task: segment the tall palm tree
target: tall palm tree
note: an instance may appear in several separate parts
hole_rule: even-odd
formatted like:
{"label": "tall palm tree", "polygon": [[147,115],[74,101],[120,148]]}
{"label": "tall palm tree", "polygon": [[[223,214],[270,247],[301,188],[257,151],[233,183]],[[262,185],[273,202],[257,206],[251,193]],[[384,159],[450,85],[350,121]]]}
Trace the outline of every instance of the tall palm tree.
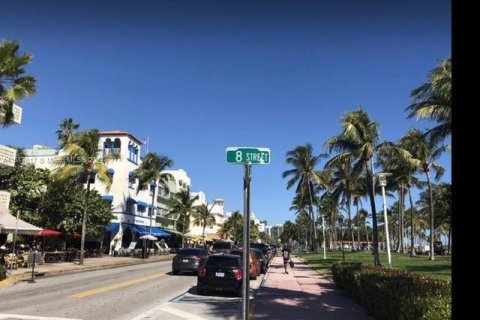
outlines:
{"label": "tall palm tree", "polygon": [[12,124],[14,116],[13,111],[13,103],[35,94],[36,90],[36,81],[34,77],[30,75],[26,75],[26,70],[23,68],[32,61],[32,56],[28,53],[21,54],[18,52],[19,48],[18,42],[9,40],[0,40],[0,117],[3,117],[4,126]]}
{"label": "tall palm tree", "polygon": [[435,180],[439,180],[445,170],[438,164],[433,161],[437,160],[440,156],[440,155],[448,149],[445,145],[438,145],[438,141],[435,137],[427,135],[418,129],[412,128],[405,136],[400,139],[400,143],[412,156],[414,161],[416,160],[427,179],[427,183],[429,192],[430,220],[430,260],[434,260],[434,252],[433,248],[434,236],[434,203],[430,173],[431,170],[436,173]]}
{"label": "tall palm tree", "polygon": [[194,224],[197,225],[201,225],[203,229],[202,232],[202,238],[203,246],[205,246],[205,229],[208,225],[210,227],[214,225],[215,221],[215,217],[211,212],[212,209],[214,205],[212,205],[209,209],[207,204],[202,204],[196,208],[196,210],[194,214]]}
{"label": "tall palm tree", "polygon": [[[190,223],[190,218],[196,210],[196,206],[194,206],[195,201],[198,199],[198,195],[192,197],[189,189],[185,189],[178,192],[174,195],[169,207],[169,211],[167,212],[167,216],[178,216],[177,222],[181,221],[182,241],[182,248],[184,248],[184,242],[185,234],[188,229]],[[179,226],[177,223],[177,228]]]}
{"label": "tall palm tree", "polygon": [[79,265],[83,265],[86,230],[86,225],[88,213],[88,209],[91,180],[94,176],[104,183],[108,191],[112,182],[111,177],[108,173],[106,164],[112,158],[108,157],[98,158],[99,151],[98,147],[100,138],[100,132],[96,129],[93,130],[80,132],[74,135],[71,141],[65,145],[65,155],[59,157],[55,162],[59,167],[55,169],[52,175],[54,181],[66,181],[73,180],[82,184],[86,182],[86,195],[82,221],[81,244]]}
{"label": "tall palm tree", "polygon": [[340,162],[346,159],[353,159],[353,172],[360,172],[364,169],[367,175],[367,183],[372,213],[373,231],[373,245],[374,265],[380,265],[378,246],[378,231],[375,201],[375,186],[373,172],[373,163],[374,153],[377,147],[379,139],[379,123],[371,120],[369,116],[361,107],[356,110],[348,113],[341,117],[341,124],[343,128],[341,133],[327,140],[326,145],[330,152],[336,151],[341,153],[331,159],[328,163]]}
{"label": "tall palm tree", "polygon": [[227,219],[224,223],[223,227],[221,228],[220,233],[224,234],[228,237],[232,236],[233,240],[235,243],[242,238],[243,228],[243,215],[237,210],[232,213]]}
{"label": "tall palm tree", "polygon": [[354,234],[352,224],[351,206],[353,195],[357,188],[357,184],[358,172],[353,172],[352,170],[351,159],[346,158],[341,161],[330,163],[327,167],[333,169],[333,176],[332,181],[334,185],[332,192],[332,196],[337,199],[344,203],[347,212],[348,218],[346,222],[350,231],[350,235],[352,240],[352,248],[355,248],[354,239]]}
{"label": "tall palm tree", "polygon": [[451,134],[452,112],[452,85],[451,58],[439,61],[439,66],[431,71],[429,76],[427,82],[418,87],[411,92],[411,96],[413,100],[412,104],[405,109],[409,111],[408,118],[425,119],[430,119],[435,121],[439,124],[425,133],[435,141],[441,141]]}
{"label": "tall palm tree", "polygon": [[289,189],[296,184],[296,192],[309,199],[309,206],[311,221],[311,228],[313,236],[312,247],[312,251],[317,251],[317,240],[315,223],[314,210],[313,211],[314,184],[322,185],[324,182],[320,174],[316,169],[322,158],[326,158],[327,154],[313,155],[313,148],[311,144],[308,143],[304,146],[298,146],[294,149],[287,152],[286,155],[286,163],[291,165],[295,168],[293,169],[282,172],[282,178],[290,178],[287,182],[287,189]]}
{"label": "tall palm tree", "polygon": [[151,234],[152,223],[155,205],[155,193],[157,188],[157,184],[167,190],[168,190],[168,182],[173,180],[173,176],[169,173],[164,172],[165,170],[173,165],[173,161],[166,156],[159,155],[154,152],[149,152],[144,157],[139,167],[134,172],[136,177],[138,177],[139,181],[137,189],[137,195],[140,190],[147,190],[150,186],[151,202],[151,210],[149,210],[150,221],[149,230]]}
{"label": "tall palm tree", "polygon": [[80,126],[81,125],[77,123],[71,118],[67,118],[69,119],[64,119],[60,125],[59,124],[60,128],[61,129],[56,131],[57,137],[60,143],[59,148],[63,148],[66,144],[70,142],[74,134],[74,130],[77,130]]}

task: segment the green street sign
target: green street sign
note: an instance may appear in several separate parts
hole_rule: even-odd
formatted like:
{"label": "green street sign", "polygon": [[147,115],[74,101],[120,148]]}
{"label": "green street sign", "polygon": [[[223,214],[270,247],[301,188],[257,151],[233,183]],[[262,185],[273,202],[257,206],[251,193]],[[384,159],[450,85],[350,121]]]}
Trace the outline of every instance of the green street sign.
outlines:
{"label": "green street sign", "polygon": [[226,150],[226,163],[241,164],[245,165],[248,164],[270,164],[270,148],[245,147],[228,147]]}

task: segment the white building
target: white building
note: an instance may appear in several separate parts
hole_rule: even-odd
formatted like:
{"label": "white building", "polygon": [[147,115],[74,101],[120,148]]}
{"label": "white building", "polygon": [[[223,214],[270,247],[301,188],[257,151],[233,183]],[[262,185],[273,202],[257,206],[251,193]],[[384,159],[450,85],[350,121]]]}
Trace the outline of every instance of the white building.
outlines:
{"label": "white building", "polygon": [[[151,184],[147,190],[138,190],[138,180],[134,176],[134,172],[141,163],[141,152],[142,142],[131,134],[125,131],[104,131],[100,133],[99,150],[98,156],[102,157],[111,154],[116,154],[115,160],[111,160],[107,163],[108,171],[112,176],[112,184],[108,191],[104,184],[94,177],[90,180],[92,190],[97,190],[102,196],[104,200],[112,203],[112,212],[115,217],[106,229],[108,233],[105,240],[110,243],[109,248],[113,245],[118,249],[122,247],[128,247],[131,241],[136,241],[140,235],[148,233],[152,226],[152,234],[160,237],[172,234],[182,234],[176,230],[176,217],[166,216],[170,201],[176,192],[190,189],[191,181],[186,171],[182,169],[164,171],[174,178],[168,182],[168,190],[156,184]],[[32,163],[38,168],[55,169],[54,160],[62,151],[45,146],[36,145],[31,149],[26,149],[24,163]],[[213,211],[216,215],[216,224],[211,232],[216,232],[219,226],[223,225],[223,200],[218,200],[222,202],[214,203]],[[152,203],[152,192],[155,188],[155,196]]]}

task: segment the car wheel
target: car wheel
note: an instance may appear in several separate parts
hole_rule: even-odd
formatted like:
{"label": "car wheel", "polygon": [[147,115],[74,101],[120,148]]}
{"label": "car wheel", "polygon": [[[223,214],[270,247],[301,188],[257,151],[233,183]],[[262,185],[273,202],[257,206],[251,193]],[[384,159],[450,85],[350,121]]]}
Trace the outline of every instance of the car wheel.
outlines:
{"label": "car wheel", "polygon": [[200,290],[197,286],[197,294],[200,295],[205,295],[205,290],[201,289]]}
{"label": "car wheel", "polygon": [[179,274],[179,270],[174,270],[172,272],[174,275],[178,275]]}

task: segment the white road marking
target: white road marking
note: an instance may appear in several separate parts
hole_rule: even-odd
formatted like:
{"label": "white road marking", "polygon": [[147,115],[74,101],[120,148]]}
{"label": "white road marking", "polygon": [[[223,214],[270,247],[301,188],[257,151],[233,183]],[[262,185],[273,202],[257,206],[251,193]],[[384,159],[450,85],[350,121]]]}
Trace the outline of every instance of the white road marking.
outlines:
{"label": "white road marking", "polygon": [[27,315],[9,314],[4,314],[0,313],[0,319],[7,319],[26,320],[81,320],[83,319],[64,318],[56,317],[52,317],[32,316]]}
{"label": "white road marking", "polygon": [[162,304],[147,311],[143,313],[132,319],[130,320],[139,320],[148,319],[150,316],[159,311],[169,313],[173,315],[179,316],[186,319],[193,320],[208,320],[208,319],[201,317],[195,315],[187,312],[170,307],[166,304]]}

